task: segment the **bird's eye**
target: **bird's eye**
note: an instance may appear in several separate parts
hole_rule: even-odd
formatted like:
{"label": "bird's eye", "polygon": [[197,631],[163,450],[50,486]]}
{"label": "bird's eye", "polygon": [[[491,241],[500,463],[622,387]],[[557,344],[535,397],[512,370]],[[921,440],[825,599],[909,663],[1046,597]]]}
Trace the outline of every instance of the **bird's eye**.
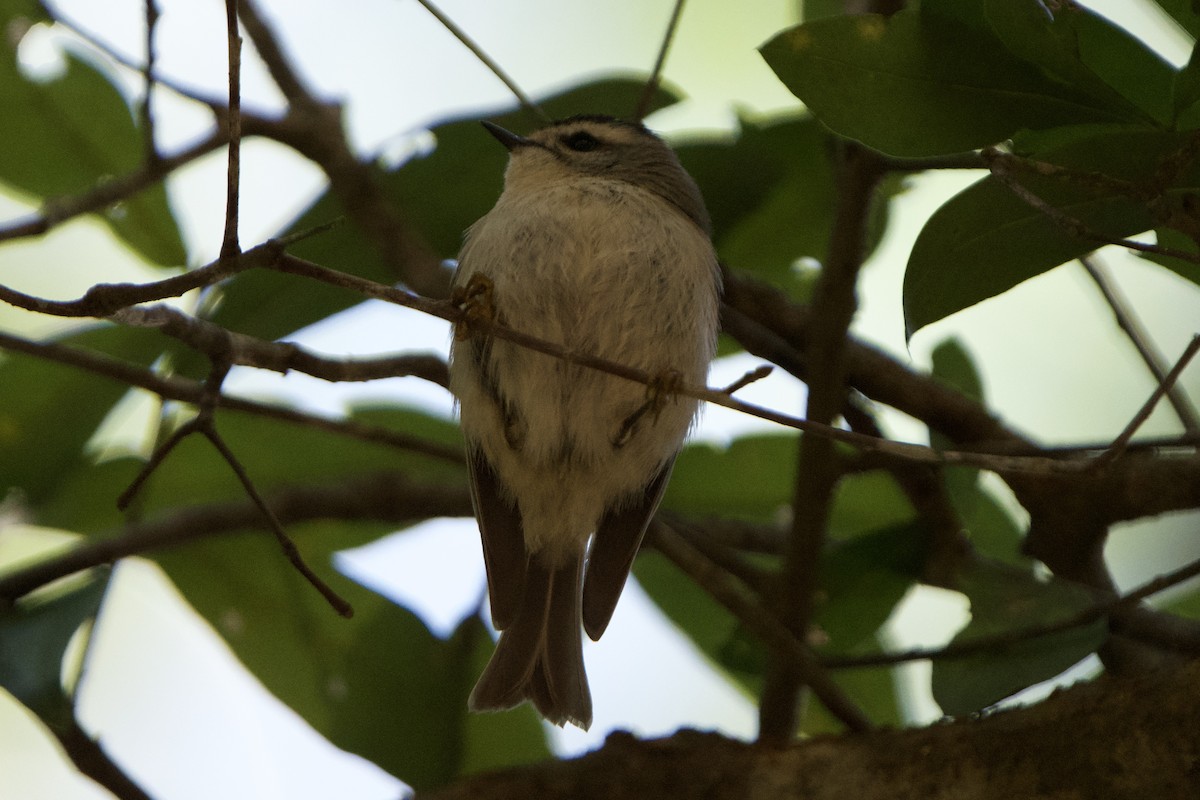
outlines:
{"label": "bird's eye", "polygon": [[593,150],[600,146],[600,142],[595,137],[588,133],[580,131],[572,134],[563,139],[564,144],[571,149],[578,152],[585,152]]}

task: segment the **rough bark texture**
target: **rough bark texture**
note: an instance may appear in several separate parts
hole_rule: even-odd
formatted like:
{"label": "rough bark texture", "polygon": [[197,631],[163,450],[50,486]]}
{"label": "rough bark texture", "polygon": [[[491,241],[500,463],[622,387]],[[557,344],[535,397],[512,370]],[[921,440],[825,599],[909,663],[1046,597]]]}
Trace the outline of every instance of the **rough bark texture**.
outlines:
{"label": "rough bark texture", "polygon": [[640,741],[627,734],[613,734],[602,748],[575,760],[540,764],[477,776],[442,790],[418,795],[419,800],[490,800],[522,798],[590,800],[632,798],[704,798],[708,800],[1008,800],[1166,800],[1200,798],[1200,661],[1133,679],[1104,678],[1060,692],[1038,705],[921,728],[816,739],[780,749],[735,742],[718,735],[685,730],[662,740]]}

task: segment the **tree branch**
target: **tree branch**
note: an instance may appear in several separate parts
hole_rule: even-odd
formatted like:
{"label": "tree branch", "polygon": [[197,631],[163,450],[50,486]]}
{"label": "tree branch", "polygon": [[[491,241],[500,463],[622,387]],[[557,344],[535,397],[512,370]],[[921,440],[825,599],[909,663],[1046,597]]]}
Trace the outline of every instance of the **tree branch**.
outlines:
{"label": "tree branch", "polygon": [[[570,761],[529,765],[472,776],[445,788],[417,793],[416,800],[498,800],[515,797],[536,797],[542,800],[639,800],[650,797],[670,797],[676,800],[737,800],[768,796],[776,800],[897,800],[899,796],[963,800],[1010,800],[1014,798],[1102,797],[1108,800],[1194,797],[1200,789],[1195,765],[1200,762],[1200,691],[1199,660],[1181,668],[1165,669],[1127,680],[1106,677],[1059,692],[1040,704],[918,729],[872,731],[851,737],[821,737],[785,747],[764,747],[688,730],[660,740],[640,741],[628,734],[612,734],[601,749]],[[1064,731],[1087,732],[1065,737]]]}
{"label": "tree branch", "polygon": [[[260,509],[249,500],[187,507],[153,519],[128,524],[115,533],[94,535],[74,548],[0,577],[0,597],[10,602],[59,578],[87,569],[112,563],[122,558],[178,547],[204,538],[238,532],[263,530],[266,524]],[[372,520],[402,525],[440,516],[463,517],[471,515],[471,502],[465,483],[455,486],[418,482],[399,472],[386,472],[342,479],[328,485],[297,486],[278,490],[265,497],[265,503],[280,524],[296,524],[319,519]]]}
{"label": "tree branch", "polygon": [[[831,427],[846,403],[846,338],[856,306],[855,292],[858,272],[864,260],[867,223],[876,185],[883,174],[878,161],[866,150],[849,143],[843,145],[838,184],[839,189],[829,253],[813,291],[813,316],[805,356],[808,374],[807,421]],[[772,603],[776,615],[799,641],[805,640],[812,619],[821,559],[825,548],[825,533],[834,490],[843,468],[832,439],[822,436],[801,436],[792,509],[793,519],[789,545]],[[776,659],[769,661],[759,705],[761,741],[782,742],[790,740],[797,730],[800,693],[807,682],[789,666]]]}

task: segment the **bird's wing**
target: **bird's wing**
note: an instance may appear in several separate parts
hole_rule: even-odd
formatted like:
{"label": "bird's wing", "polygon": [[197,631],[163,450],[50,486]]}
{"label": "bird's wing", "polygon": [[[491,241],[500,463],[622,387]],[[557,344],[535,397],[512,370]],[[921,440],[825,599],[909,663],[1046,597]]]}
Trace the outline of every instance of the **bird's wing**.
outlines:
{"label": "bird's wing", "polygon": [[589,552],[583,590],[582,613],[584,627],[591,639],[598,640],[606,629],[621,594],[629,572],[651,518],[660,503],[671,473],[674,459],[668,460],[642,490],[631,501],[609,509],[599,523]]}
{"label": "bird's wing", "polygon": [[468,460],[472,500],[481,533],[489,590],[489,595],[493,624],[499,631],[507,628],[516,616],[523,595],[527,566],[527,558],[519,510],[505,499],[503,489],[495,472],[487,458],[479,448],[473,448]]}

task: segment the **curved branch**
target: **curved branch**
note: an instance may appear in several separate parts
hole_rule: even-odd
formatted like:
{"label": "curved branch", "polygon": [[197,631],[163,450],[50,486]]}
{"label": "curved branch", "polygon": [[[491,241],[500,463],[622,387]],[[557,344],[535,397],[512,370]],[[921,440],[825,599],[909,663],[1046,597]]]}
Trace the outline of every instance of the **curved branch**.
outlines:
{"label": "curved branch", "polygon": [[[58,578],[128,557],[180,546],[208,537],[264,528],[264,519],[258,506],[249,500],[190,507],[158,518],[126,525],[116,536],[99,535],[70,550],[0,578],[0,599],[12,601]],[[336,481],[331,485],[294,487],[275,491],[264,501],[282,525],[322,519],[373,520],[401,525],[439,516],[460,517],[472,515],[470,498],[465,484],[452,486],[415,482],[403,473],[389,472]]]}

